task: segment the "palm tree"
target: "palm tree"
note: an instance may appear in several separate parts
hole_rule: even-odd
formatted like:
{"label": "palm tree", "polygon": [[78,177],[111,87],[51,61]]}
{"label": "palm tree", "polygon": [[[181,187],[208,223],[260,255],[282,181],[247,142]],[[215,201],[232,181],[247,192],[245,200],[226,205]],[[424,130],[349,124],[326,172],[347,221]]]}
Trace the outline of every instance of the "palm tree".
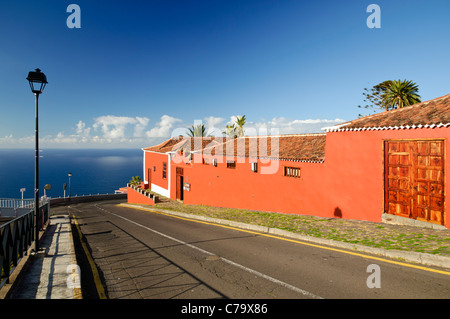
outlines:
{"label": "palm tree", "polygon": [[246,121],[246,116],[244,115],[242,116],[236,116],[235,122],[231,125],[227,125],[225,131],[221,133],[227,135],[231,138],[235,138],[239,137],[244,136],[244,130],[243,126],[245,125]]}
{"label": "palm tree", "polygon": [[142,181],[140,177],[138,176],[133,176],[131,180],[130,179],[130,184],[133,185],[138,186],[140,185]]}
{"label": "palm tree", "polygon": [[236,138],[237,136],[237,131],[236,133],[237,128],[236,128],[235,124],[231,124],[233,125],[228,125],[226,126],[226,130],[221,133],[224,134],[230,137],[231,138]]}
{"label": "palm tree", "polygon": [[246,122],[246,116],[244,115],[242,116],[237,116],[236,120],[235,122],[237,126],[236,131],[237,129],[237,137],[244,136],[244,131],[243,127]]}
{"label": "palm tree", "polygon": [[197,124],[199,125],[194,125],[186,131],[186,134],[191,137],[204,137],[209,136],[207,133],[207,128],[202,124]]}
{"label": "palm tree", "polygon": [[387,110],[391,108],[401,108],[421,102],[421,98],[418,92],[418,85],[411,81],[403,80],[394,80],[389,83],[385,91],[382,95],[383,105]]}

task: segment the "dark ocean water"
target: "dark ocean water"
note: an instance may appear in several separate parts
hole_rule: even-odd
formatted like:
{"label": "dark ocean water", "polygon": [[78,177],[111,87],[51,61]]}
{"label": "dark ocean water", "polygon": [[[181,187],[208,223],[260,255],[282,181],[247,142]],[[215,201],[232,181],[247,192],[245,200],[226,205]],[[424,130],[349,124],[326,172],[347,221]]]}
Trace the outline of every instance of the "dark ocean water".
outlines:
{"label": "dark ocean water", "polygon": [[[71,183],[71,195],[110,194],[121,187],[125,187],[133,175],[142,177],[142,149],[117,149],[113,150],[95,149],[74,150],[70,149],[45,149],[40,152],[39,166],[40,170],[40,196],[44,195],[44,185],[48,183],[52,186],[51,190],[46,192],[46,195],[53,198],[63,196],[63,183],[69,184],[68,172],[72,172]],[[35,154],[34,150],[12,149],[0,149],[0,198],[21,198],[20,188],[26,188],[23,198],[33,198],[34,188],[34,168]],[[66,193],[68,197],[68,186]]]}

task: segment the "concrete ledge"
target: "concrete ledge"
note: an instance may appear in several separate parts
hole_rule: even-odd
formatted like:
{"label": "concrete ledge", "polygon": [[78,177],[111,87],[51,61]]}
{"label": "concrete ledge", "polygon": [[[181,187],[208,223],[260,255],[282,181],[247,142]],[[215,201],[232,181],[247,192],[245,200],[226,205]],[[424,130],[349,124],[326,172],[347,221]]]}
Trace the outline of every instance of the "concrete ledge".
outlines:
{"label": "concrete ledge", "polygon": [[413,219],[394,215],[390,214],[383,213],[382,216],[382,222],[389,224],[400,225],[404,225],[420,227],[424,228],[441,229],[447,229],[445,226],[427,222]]}
{"label": "concrete ledge", "polygon": [[431,266],[446,268],[450,268],[450,257],[414,252],[398,250],[390,250],[343,242],[322,238],[308,236],[270,227],[255,225],[232,221],[204,216],[196,215],[173,211],[161,209],[144,207],[144,206],[122,203],[121,206],[140,209],[150,211],[156,211],[171,215],[198,220],[250,230],[265,233],[301,240],[308,242],[330,246],[359,252],[363,252],[388,258],[397,259],[408,262]]}
{"label": "concrete ledge", "polygon": [[[72,268],[73,279],[74,279],[72,290],[73,290],[73,299],[83,299],[81,287],[81,274],[76,272],[80,271],[79,270],[79,266],[78,269],[76,269]],[[70,252],[72,263],[72,265],[78,265],[77,262],[75,249],[75,245],[72,233],[72,223],[70,222],[69,224],[70,230],[69,234]],[[69,218],[71,220],[70,215]],[[74,277],[77,276],[79,277]]]}
{"label": "concrete ledge", "polygon": [[50,199],[50,205],[53,206],[65,205],[81,203],[97,201],[113,200],[120,199],[127,199],[127,194],[120,193],[122,194],[107,194],[93,195],[81,196],[61,198],[56,198]]}

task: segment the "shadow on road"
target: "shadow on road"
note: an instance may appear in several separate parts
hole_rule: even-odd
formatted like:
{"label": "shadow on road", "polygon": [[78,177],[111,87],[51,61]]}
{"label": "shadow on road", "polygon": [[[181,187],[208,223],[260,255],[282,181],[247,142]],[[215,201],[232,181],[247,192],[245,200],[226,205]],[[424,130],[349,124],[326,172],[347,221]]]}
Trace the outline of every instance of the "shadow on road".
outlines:
{"label": "shadow on road", "polygon": [[[108,299],[161,299],[194,298],[222,299],[227,297],[195,276],[180,265],[170,260],[145,243],[129,232],[107,219],[92,206],[88,207],[84,206],[82,210],[73,211],[78,221],[83,235],[80,239],[77,231],[73,230],[77,260],[81,269],[81,275],[83,298],[88,299],[95,299],[99,298],[97,293],[88,261],[81,246],[81,240],[86,243],[95,262]],[[95,214],[90,210],[95,210]]]}

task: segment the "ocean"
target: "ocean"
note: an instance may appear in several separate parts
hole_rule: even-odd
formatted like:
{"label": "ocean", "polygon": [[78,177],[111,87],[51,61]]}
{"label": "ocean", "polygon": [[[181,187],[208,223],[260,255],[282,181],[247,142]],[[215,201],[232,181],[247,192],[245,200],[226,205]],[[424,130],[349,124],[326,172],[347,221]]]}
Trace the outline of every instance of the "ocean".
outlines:
{"label": "ocean", "polygon": [[[44,184],[50,184],[51,188],[45,195],[54,198],[64,196],[64,183],[67,183],[66,197],[69,195],[69,181],[68,172],[72,173],[71,180],[71,195],[111,194],[121,187],[125,187],[133,176],[142,176],[142,149],[135,149],[41,149],[39,163],[40,178],[39,196],[44,195]],[[30,199],[34,198],[34,171],[35,151],[31,149],[0,149],[0,198],[21,198],[20,188],[25,188],[24,197]]]}

